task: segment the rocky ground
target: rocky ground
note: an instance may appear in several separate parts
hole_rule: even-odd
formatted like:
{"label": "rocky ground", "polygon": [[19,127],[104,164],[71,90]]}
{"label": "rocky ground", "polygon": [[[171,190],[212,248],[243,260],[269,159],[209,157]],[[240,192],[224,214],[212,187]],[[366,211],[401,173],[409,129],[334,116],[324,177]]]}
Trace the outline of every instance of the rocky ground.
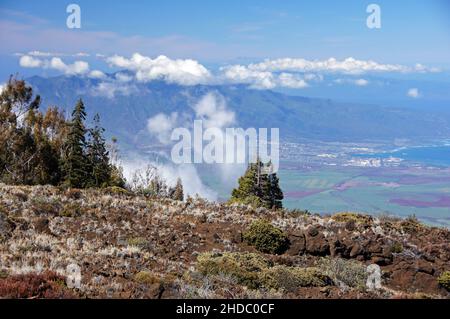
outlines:
{"label": "rocky ground", "polygon": [[[300,211],[271,211],[243,206],[212,203],[199,199],[189,199],[184,202],[138,196],[117,188],[101,190],[66,190],[48,186],[7,186],[0,183],[0,297],[49,298],[306,298],[449,298],[450,294],[445,285],[439,280],[450,268],[450,232],[446,229],[428,227],[411,218],[404,220],[383,216],[378,218],[351,213],[344,213],[331,216],[319,216]],[[263,219],[283,231],[289,240],[287,248],[278,254],[263,253],[248,244],[243,235],[254,221]],[[381,267],[381,288],[368,290],[366,265],[376,264]]]}

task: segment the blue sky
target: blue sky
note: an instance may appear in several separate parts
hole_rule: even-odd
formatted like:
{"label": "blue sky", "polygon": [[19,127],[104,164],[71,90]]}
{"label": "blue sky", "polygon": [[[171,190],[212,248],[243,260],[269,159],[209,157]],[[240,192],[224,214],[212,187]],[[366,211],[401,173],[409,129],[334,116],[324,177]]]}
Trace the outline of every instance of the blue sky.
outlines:
{"label": "blue sky", "polygon": [[[225,52],[197,53],[202,57],[218,62],[224,57],[265,57],[302,56],[306,58],[326,58],[332,53],[337,57],[353,56],[366,59],[371,58],[393,63],[407,62],[445,63],[450,61],[450,5],[446,0],[438,1],[423,0],[409,1],[255,1],[194,1],[72,1],[82,8],[82,30],[68,30],[65,25],[67,14],[65,10],[70,1],[44,1],[2,0],[0,4],[0,19],[33,26],[36,30],[48,28],[58,29],[64,32],[113,32],[125,37],[138,36],[156,38],[176,36],[221,48],[233,47]],[[367,4],[378,3],[382,10],[382,29],[370,30],[365,26]],[[134,49],[118,47],[105,49],[125,53]],[[25,43],[18,43],[16,48],[33,49]],[[42,39],[42,48],[53,39]],[[3,44],[1,53],[6,53],[9,47]],[[84,51],[89,51],[90,47],[79,47]]]}
{"label": "blue sky", "polygon": [[[171,58],[195,59],[208,66],[218,66],[233,63],[244,63],[286,57],[312,60],[329,58],[344,59],[350,57],[363,60],[374,60],[381,63],[413,65],[419,63],[429,66],[450,68],[450,4],[446,0],[386,1],[257,1],[253,0],[225,1],[84,1],[42,1],[2,0],[0,4],[0,59],[0,76],[5,77],[9,73],[18,71],[24,75],[36,73],[35,69],[20,68],[16,53],[24,54],[30,51],[57,52],[69,55],[81,52],[89,53],[88,61],[91,67],[102,67],[102,61],[93,58],[94,54],[111,55],[116,54],[128,56],[136,52],[152,57],[164,54]],[[81,6],[82,29],[70,29],[66,28],[66,6],[73,2]],[[381,8],[382,29],[368,29],[366,25],[366,6],[371,3],[379,4]],[[73,61],[77,58],[67,56],[66,61]]]}

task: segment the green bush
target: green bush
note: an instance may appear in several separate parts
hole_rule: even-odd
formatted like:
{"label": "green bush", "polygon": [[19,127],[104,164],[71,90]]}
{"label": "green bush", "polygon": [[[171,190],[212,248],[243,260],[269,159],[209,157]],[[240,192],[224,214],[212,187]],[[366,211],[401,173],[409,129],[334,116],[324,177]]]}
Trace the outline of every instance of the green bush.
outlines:
{"label": "green bush", "polygon": [[400,225],[403,232],[410,234],[415,234],[419,232],[423,229],[423,225],[422,225],[414,214],[409,216],[405,219],[401,221]]}
{"label": "green bush", "polygon": [[111,187],[107,187],[104,189],[104,193],[111,195],[115,195],[132,196],[133,194],[133,193],[126,189],[121,187],[115,186],[109,186]]}
{"label": "green bush", "polygon": [[140,248],[144,248],[148,246],[149,242],[148,240],[142,237],[132,237],[127,239],[127,244],[130,246],[135,246]]}
{"label": "green bush", "polygon": [[43,197],[36,197],[31,200],[31,208],[33,212],[37,215],[57,215],[59,211],[60,207],[60,203],[57,201],[53,199],[47,199]]}
{"label": "green bush", "polygon": [[282,289],[289,292],[293,292],[300,287],[322,287],[331,284],[331,279],[317,268],[311,267],[306,268],[294,267],[289,267],[282,265],[278,265],[271,268],[265,269],[260,273],[260,281],[262,286],[269,289],[275,289],[279,290]]}
{"label": "green bush", "polygon": [[353,222],[363,224],[370,224],[373,220],[371,216],[353,212],[340,212],[342,213],[337,213],[332,216],[332,219],[338,222]]}
{"label": "green bush", "polygon": [[79,204],[75,203],[70,203],[65,205],[59,214],[62,217],[76,217],[81,215],[82,213],[81,207]]}
{"label": "green bush", "polygon": [[439,276],[437,280],[440,286],[444,287],[446,290],[450,291],[450,271],[445,271]]}
{"label": "green bush", "polygon": [[229,275],[236,279],[238,283],[248,286],[250,288],[255,289],[260,287],[259,274],[262,270],[272,266],[271,262],[259,255],[254,253],[225,253],[221,254],[207,253],[202,253],[197,258],[197,270],[204,275],[215,275],[224,274]]}
{"label": "green bush", "polygon": [[283,290],[291,292],[300,287],[321,287],[331,284],[332,280],[318,268],[312,267],[307,268],[291,267],[283,265],[273,265],[273,263],[262,256],[254,253],[239,253],[223,253],[222,254],[206,253],[200,254],[197,259],[197,269],[202,275],[209,276],[225,275],[235,279],[238,284],[244,285],[251,289],[264,288],[268,289]]}
{"label": "green bush", "polygon": [[153,274],[153,273],[146,271],[140,271],[134,275],[134,281],[138,283],[150,286],[156,283],[161,283],[161,279]]}
{"label": "green bush", "polygon": [[397,241],[392,244],[391,249],[392,253],[399,253],[403,252],[403,248],[404,250],[402,243],[401,243]]}
{"label": "green bush", "polygon": [[333,280],[333,282],[338,283],[340,282],[346,285],[346,286],[363,290],[365,289],[368,275],[365,265],[357,261],[338,258],[324,257],[317,262],[317,266],[322,272]]}
{"label": "green bush", "polygon": [[259,220],[252,223],[247,231],[243,233],[243,238],[248,244],[253,246],[260,251],[264,253],[280,254],[287,250],[289,246],[289,242],[286,234],[281,230],[277,228],[271,224],[267,221],[263,220]]}

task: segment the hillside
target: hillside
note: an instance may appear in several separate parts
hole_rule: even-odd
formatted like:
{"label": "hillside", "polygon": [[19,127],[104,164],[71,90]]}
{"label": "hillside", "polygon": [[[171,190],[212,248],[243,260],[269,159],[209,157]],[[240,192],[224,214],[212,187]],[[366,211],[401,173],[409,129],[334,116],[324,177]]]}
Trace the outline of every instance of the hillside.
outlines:
{"label": "hillside", "polygon": [[[185,202],[140,197],[118,188],[99,190],[68,190],[47,186],[7,186],[0,183],[0,297],[151,298],[365,298],[450,298],[450,293],[444,288],[443,273],[450,270],[450,234],[449,230],[424,226],[413,219],[401,220],[385,216],[378,218],[350,213],[331,216],[317,216],[298,211],[274,211],[206,202],[200,199],[189,199]],[[252,222],[264,218],[282,231],[273,231],[274,237],[287,235],[289,242],[279,254],[263,253],[248,244],[249,228]],[[366,266],[375,263],[381,266],[381,288],[370,292],[366,286],[367,275]],[[79,265],[81,272],[81,282],[72,289],[64,284],[67,266]],[[263,242],[262,247],[268,248],[273,242]]]}
{"label": "hillside", "polygon": [[152,142],[150,135],[146,130],[148,118],[162,112],[168,115],[176,111],[179,117],[183,116],[194,119],[193,105],[208,92],[216,92],[225,98],[227,109],[235,113],[236,119],[235,127],[255,127],[280,128],[280,138],[284,140],[315,139],[336,141],[393,140],[397,138],[405,138],[409,140],[434,139],[447,138],[450,132],[450,118],[449,113],[401,107],[397,108],[366,104],[336,102],[332,100],[287,95],[269,90],[254,90],[245,85],[206,85],[184,86],[166,83],[162,81],[117,83],[116,74],[111,74],[108,79],[101,80],[82,77],[74,77],[62,76],[46,78],[35,76],[26,80],[33,88],[34,92],[41,95],[45,106],[56,105],[64,109],[68,115],[78,98],[83,98],[89,115],[99,112],[109,136],[117,136],[123,147],[133,149],[137,146],[146,146]]}

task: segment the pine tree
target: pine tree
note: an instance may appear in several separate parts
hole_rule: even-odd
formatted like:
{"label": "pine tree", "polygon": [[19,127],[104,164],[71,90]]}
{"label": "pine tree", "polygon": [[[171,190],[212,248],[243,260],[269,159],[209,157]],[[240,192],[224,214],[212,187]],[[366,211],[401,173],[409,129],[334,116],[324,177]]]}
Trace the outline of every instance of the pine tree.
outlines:
{"label": "pine tree", "polygon": [[82,188],[86,185],[87,179],[87,172],[89,172],[89,162],[85,154],[86,141],[85,139],[86,129],[84,123],[86,116],[85,108],[81,98],[72,113],[72,117],[66,142],[64,148],[63,170],[65,175],[64,184],[69,187]]}
{"label": "pine tree", "polygon": [[269,191],[268,197],[270,198],[269,207],[272,208],[278,209],[282,208],[282,201],[284,197],[283,193],[279,185],[279,179],[276,173],[274,173],[268,175]]}
{"label": "pine tree", "polygon": [[279,180],[276,173],[265,172],[268,167],[269,169],[271,165],[270,161],[267,165],[263,163],[258,159],[256,163],[251,163],[243,176],[239,178],[238,184],[238,188],[233,189],[230,202],[236,202],[250,205],[256,207],[265,207],[270,209],[275,208],[275,209],[282,208],[283,193],[279,185]]}
{"label": "pine tree", "polygon": [[262,202],[260,198],[260,190],[258,186],[258,167],[260,163],[258,159],[257,163],[250,163],[244,175],[238,179],[238,188],[233,189],[232,194],[230,201],[233,202],[237,202],[251,205],[257,207],[262,205]]}
{"label": "pine tree", "polygon": [[170,197],[175,200],[182,201],[184,200],[184,195],[182,182],[180,178],[179,179],[178,177],[177,182],[174,188],[171,188],[170,193]]}
{"label": "pine tree", "polygon": [[98,187],[102,187],[108,185],[111,177],[111,166],[109,162],[109,152],[107,151],[106,144],[105,140],[103,136],[104,129],[100,125],[100,118],[97,113],[94,117],[94,127],[89,130],[89,134],[90,138],[87,147],[87,156],[89,163],[90,172],[91,172],[90,180],[88,183],[89,186]]}

